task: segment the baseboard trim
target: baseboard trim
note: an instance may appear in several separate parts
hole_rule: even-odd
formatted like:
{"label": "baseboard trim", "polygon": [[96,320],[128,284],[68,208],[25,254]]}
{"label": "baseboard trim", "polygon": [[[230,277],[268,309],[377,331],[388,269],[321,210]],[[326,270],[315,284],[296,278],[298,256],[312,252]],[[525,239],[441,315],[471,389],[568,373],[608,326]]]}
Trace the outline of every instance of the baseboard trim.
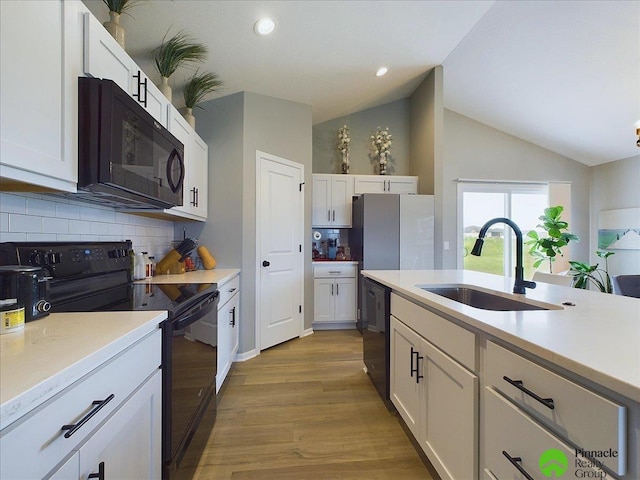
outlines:
{"label": "baseboard trim", "polygon": [[254,349],[247,352],[239,353],[235,355],[234,361],[239,362],[243,362],[251,359],[257,357],[260,353],[258,350]]}
{"label": "baseboard trim", "polygon": [[314,332],[313,328],[307,328],[309,329],[305,329],[300,336],[300,338],[302,338],[313,334]]}

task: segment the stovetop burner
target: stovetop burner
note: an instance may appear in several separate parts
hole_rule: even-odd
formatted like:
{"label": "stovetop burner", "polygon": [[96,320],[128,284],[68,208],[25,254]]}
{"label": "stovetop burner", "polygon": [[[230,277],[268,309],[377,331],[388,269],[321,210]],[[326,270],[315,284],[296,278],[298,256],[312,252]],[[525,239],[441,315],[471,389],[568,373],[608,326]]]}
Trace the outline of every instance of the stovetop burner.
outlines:
{"label": "stovetop burner", "polygon": [[154,310],[167,310],[170,317],[175,317],[205,296],[216,290],[217,284],[134,284],[131,279],[132,251],[130,240],[120,242],[9,242],[0,244],[0,265],[29,265],[43,268],[50,276],[49,300],[52,305],[52,312]]}

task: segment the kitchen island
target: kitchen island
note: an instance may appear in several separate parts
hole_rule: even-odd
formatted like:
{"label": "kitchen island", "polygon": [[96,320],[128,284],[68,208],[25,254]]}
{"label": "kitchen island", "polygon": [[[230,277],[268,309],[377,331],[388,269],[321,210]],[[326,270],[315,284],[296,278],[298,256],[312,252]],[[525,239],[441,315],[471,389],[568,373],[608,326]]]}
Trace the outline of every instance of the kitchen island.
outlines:
{"label": "kitchen island", "polygon": [[[640,431],[640,300],[542,283],[524,295],[512,295],[513,279],[470,271],[442,270],[438,271],[363,271],[363,275],[391,288],[391,399],[418,442],[443,478],[501,478],[526,471],[535,478],[541,477],[538,460],[543,451],[553,448],[565,452],[569,466],[584,465],[589,474],[629,479],[639,478],[640,468],[638,456]],[[465,286],[521,301],[547,310],[495,311],[472,307],[423,289],[444,286]],[[456,456],[462,449],[477,453],[463,465]],[[592,458],[608,450],[609,458]]]}

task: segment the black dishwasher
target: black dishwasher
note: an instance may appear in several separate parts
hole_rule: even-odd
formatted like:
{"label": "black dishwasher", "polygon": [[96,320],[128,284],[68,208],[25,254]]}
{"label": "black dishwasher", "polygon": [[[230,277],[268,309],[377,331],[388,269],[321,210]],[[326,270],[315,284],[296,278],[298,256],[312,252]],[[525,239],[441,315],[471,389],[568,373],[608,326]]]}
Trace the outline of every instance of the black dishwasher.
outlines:
{"label": "black dishwasher", "polygon": [[390,399],[390,336],[390,289],[379,283],[365,277],[362,283],[362,307],[361,315],[363,339],[363,356],[368,375],[389,410],[393,408]]}

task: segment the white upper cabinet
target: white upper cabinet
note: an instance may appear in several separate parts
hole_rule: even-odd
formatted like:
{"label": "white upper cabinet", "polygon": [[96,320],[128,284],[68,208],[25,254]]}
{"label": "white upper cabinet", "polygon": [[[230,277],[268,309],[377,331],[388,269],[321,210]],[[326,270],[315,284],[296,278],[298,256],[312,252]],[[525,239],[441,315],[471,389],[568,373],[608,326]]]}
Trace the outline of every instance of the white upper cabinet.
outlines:
{"label": "white upper cabinet", "polygon": [[207,217],[208,193],[208,146],[197,134],[175,108],[169,109],[168,125],[169,131],[184,144],[185,175],[183,186],[183,205],[165,210],[165,213],[193,220],[205,221]]}
{"label": "white upper cabinet", "polygon": [[418,178],[414,176],[392,176],[370,175],[355,175],[354,195],[359,195],[365,193],[387,193],[410,194],[417,194],[418,188]]}
{"label": "white upper cabinet", "polygon": [[354,188],[354,177],[349,175],[317,174],[313,174],[313,190],[312,223],[312,227],[352,227],[352,221],[351,214],[352,206],[352,199]]}
{"label": "white upper cabinet", "polygon": [[145,74],[107,31],[96,17],[87,12],[85,16],[84,61],[84,73],[95,78],[103,78],[113,80],[116,84],[140,103],[158,122],[167,128],[167,118],[170,102],[148,78]]}
{"label": "white upper cabinet", "polygon": [[45,189],[75,192],[77,180],[77,127],[78,77],[82,71],[82,20],[86,7],[79,1],[44,0],[40,1],[4,1],[0,1],[0,106],[0,175],[3,189],[34,189],[27,186],[21,188],[19,184],[25,183]]}

